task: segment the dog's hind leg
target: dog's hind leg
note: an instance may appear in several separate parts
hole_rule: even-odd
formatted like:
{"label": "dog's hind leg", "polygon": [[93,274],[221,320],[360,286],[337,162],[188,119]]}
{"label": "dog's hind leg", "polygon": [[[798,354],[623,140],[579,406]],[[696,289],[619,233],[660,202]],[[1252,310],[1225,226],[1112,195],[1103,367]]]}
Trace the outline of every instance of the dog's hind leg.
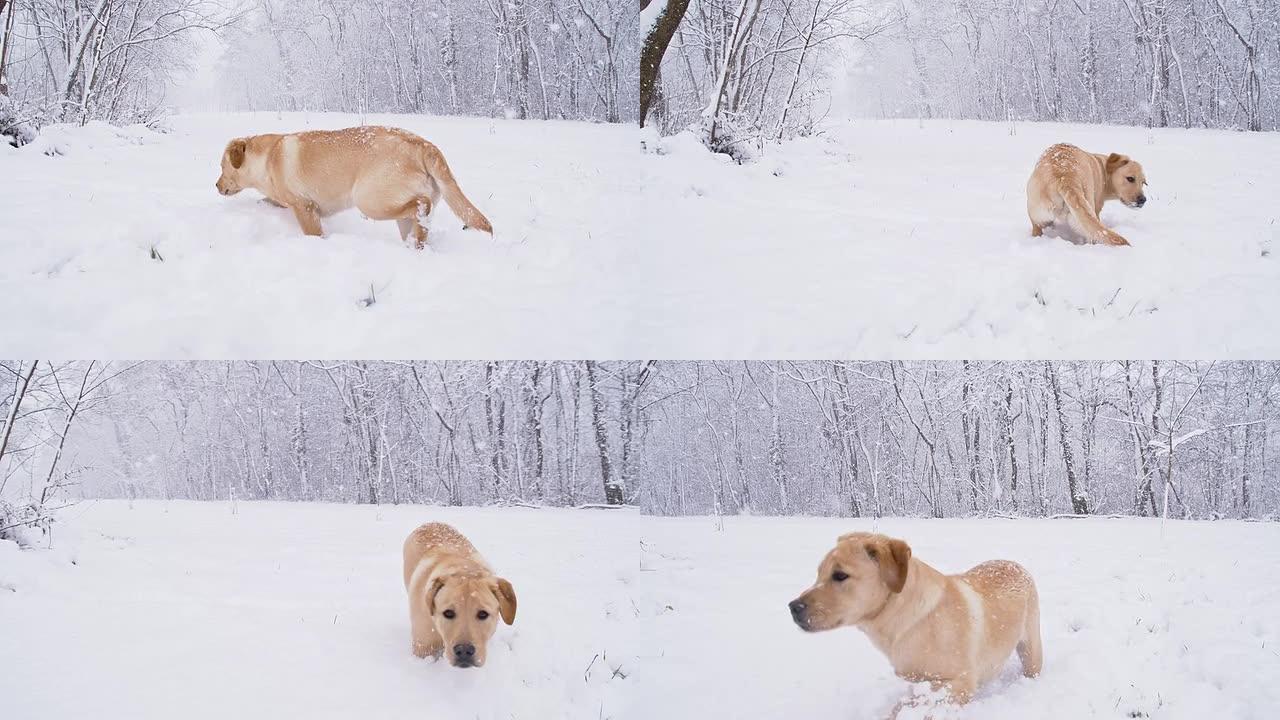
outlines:
{"label": "dog's hind leg", "polygon": [[403,211],[409,215],[397,218],[397,222],[401,232],[402,239],[407,239],[408,235],[412,234],[415,240],[415,248],[419,250],[424,249],[428,239],[427,220],[432,206],[429,198],[423,196],[410,202]]}
{"label": "dog's hind leg", "polygon": [[1029,598],[1022,639],[1017,644],[1016,651],[1021,662],[1024,676],[1031,678],[1037,677],[1041,672],[1043,664],[1042,646],[1040,630],[1038,595],[1033,587]]}
{"label": "dog's hind leg", "polygon": [[1063,200],[1070,212],[1069,223],[1075,231],[1090,242],[1118,246],[1126,246],[1130,244],[1126,239],[1103,225],[1091,203],[1085,197],[1082,191],[1074,189],[1064,189],[1062,194]]}
{"label": "dog's hind leg", "polygon": [[396,220],[401,239],[405,240],[412,234],[417,249],[423,249],[426,245],[428,234],[426,223],[432,207],[430,199],[423,195],[395,205],[386,205],[357,198],[357,207],[366,217],[376,220]]}

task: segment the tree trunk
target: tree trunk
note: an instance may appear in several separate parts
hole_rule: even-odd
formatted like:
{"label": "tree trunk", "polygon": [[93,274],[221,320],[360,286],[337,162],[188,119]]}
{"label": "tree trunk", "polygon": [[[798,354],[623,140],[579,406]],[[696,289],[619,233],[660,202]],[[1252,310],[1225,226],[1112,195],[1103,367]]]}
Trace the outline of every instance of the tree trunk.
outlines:
{"label": "tree trunk", "polygon": [[1089,513],[1087,497],[1082,493],[1077,480],[1074,455],[1072,450],[1068,428],[1061,398],[1061,392],[1056,370],[1050,362],[1046,361],[1044,365],[1044,374],[1049,384],[1053,399],[1066,475],[1069,495],[1074,513],[1084,515]]}
{"label": "tree trunk", "polygon": [[[0,436],[0,461],[2,461],[6,452],[19,409],[29,386],[32,377],[39,362],[34,360],[24,376],[20,375],[20,382],[16,387],[3,428],[3,432]],[[2,492],[6,481],[5,476],[0,476],[0,492]],[[5,466],[0,462],[0,470]]]}
{"label": "tree trunk", "polygon": [[591,402],[592,420],[601,466],[603,490],[606,503],[610,505],[622,505],[625,501],[623,488],[615,474],[610,455],[605,419],[604,399],[598,385],[597,362],[587,360],[586,365]]}
{"label": "tree trunk", "polygon": [[639,125],[644,127],[660,84],[660,71],[662,59],[689,6],[689,0],[641,0],[641,9],[642,15],[652,2],[662,2],[663,6],[659,11],[652,26],[645,38],[641,53],[639,93],[640,106]]}

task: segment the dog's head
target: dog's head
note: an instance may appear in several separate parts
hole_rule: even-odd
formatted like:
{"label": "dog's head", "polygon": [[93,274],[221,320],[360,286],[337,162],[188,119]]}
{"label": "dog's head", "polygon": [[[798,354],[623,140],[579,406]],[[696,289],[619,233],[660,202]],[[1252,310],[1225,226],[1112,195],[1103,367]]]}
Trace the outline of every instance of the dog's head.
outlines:
{"label": "dog's head", "polygon": [[840,536],[836,546],[822,559],[815,584],[789,604],[792,618],[801,629],[810,632],[828,630],[843,626],[854,625],[878,613],[893,594],[901,592],[907,580],[912,549],[905,542],[878,534],[857,532]]}
{"label": "dog's head", "polygon": [[1147,200],[1143,189],[1147,183],[1142,166],[1125,155],[1112,152],[1105,161],[1105,171],[1111,191],[1127,206],[1134,208],[1142,208]]}
{"label": "dog's head", "polygon": [[453,666],[462,668],[484,666],[487,642],[496,630],[498,617],[510,625],[514,622],[517,602],[513,587],[506,579],[485,576],[454,576],[436,579],[427,590],[427,607],[444,642],[444,653]]}
{"label": "dog's head", "polygon": [[247,141],[244,137],[231,140],[227,145],[221,159],[221,175],[215,184],[220,194],[226,196],[233,195],[244,189],[246,183],[242,180],[242,169],[244,165],[247,148]]}

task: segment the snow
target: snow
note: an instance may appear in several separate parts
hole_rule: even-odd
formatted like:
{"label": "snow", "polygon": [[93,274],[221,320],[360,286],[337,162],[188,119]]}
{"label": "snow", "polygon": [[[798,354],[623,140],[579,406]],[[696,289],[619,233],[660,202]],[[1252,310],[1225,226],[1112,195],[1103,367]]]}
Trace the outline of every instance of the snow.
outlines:
{"label": "snow", "polygon": [[[501,718],[879,718],[909,693],[927,704],[901,716],[973,720],[1126,718],[1263,720],[1280,702],[1280,573],[1280,525],[1269,523],[1160,521],[1149,519],[857,519],[749,517],[648,518],[632,511],[375,506],[255,502],[221,503],[98,500],[73,505],[54,528],[52,549],[23,549],[0,541],[0,632],[5,650],[0,682],[7,717],[254,718],[280,717]],[[785,605],[813,582],[818,563],[840,533],[873,530],[908,540],[916,557],[949,574],[997,557],[1017,561],[1033,575],[1040,594],[1046,670],[1038,679],[1023,679],[1012,656],[1002,675],[965,708],[930,708],[928,693],[895,677],[883,656],[854,628],[807,635],[794,626]],[[498,626],[483,669],[461,670],[411,655],[401,571],[401,543],[412,529],[426,521],[446,521],[465,533],[496,571],[514,584],[519,602],[516,624]]]}
{"label": "snow", "polygon": [[[586,357],[614,343],[620,314],[615,247],[640,232],[628,211],[636,193],[636,130],[623,125],[396,115],[242,113],[175,116],[164,134],[138,126],[120,129],[101,124],[46,127],[37,143],[18,149],[0,146],[0,294],[19,303],[0,331],[0,343],[13,355],[81,356],[90,347],[95,357],[434,357]],[[400,241],[395,223],[366,220],[355,209],[324,220],[326,238],[304,237],[290,210],[267,206],[253,189],[227,199],[215,191],[221,153],[231,137],[257,133],[340,128],[364,123],[401,126],[439,145],[464,191],[495,225],[495,236],[467,229],[443,206],[433,213],[429,250],[420,253]]]}
{"label": "snow", "polygon": [[[35,144],[0,151],[0,293],[21,303],[0,332],[0,341],[12,354],[117,357],[515,357],[956,358],[1275,357],[1280,345],[1265,309],[1280,304],[1279,134],[967,121],[852,121],[829,124],[823,137],[789,141],[742,167],[709,153],[689,133],[663,139],[627,126],[424,116],[260,113],[176,116],[168,133],[100,125],[48,128]],[[417,252],[400,242],[394,223],[364,220],[353,210],[326,220],[327,238],[304,237],[290,211],[261,204],[252,190],[224,199],[212,188],[226,139],[247,133],[352,126],[362,122],[404,126],[441,146],[468,196],[495,222],[496,238],[465,229],[444,207],[433,218],[429,251]],[[1031,238],[1025,211],[1025,183],[1038,156],[1054,142],[1070,142],[1092,151],[1125,153],[1142,163],[1150,182],[1144,210],[1108,204],[1101,217],[1134,247],[1077,246],[1055,237]]]}
{"label": "snow", "polygon": [[[1280,338],[1265,308],[1280,306],[1280,175],[1280,134],[1035,123],[856,120],[829,123],[823,137],[800,139],[767,148],[761,160],[741,167],[708,152],[688,133],[658,140],[646,135],[642,175],[653,236],[627,263],[650,279],[644,313],[633,316],[624,356],[772,358],[838,357],[955,358],[1275,357],[1280,351]],[[1025,184],[1042,151],[1056,142],[1070,142],[1092,152],[1122,152],[1142,164],[1149,181],[1147,206],[1137,211],[1109,202],[1101,220],[1132,242],[1133,248],[1078,246],[1054,237],[1032,238],[1025,208]]]}
{"label": "snow", "polygon": [[[277,718],[281,717],[467,719],[623,718],[635,664],[631,596],[636,581],[634,511],[470,509],[239,502],[236,515],[227,503],[92,501],[73,507],[54,531],[52,550],[19,551],[14,543],[0,541],[0,693],[6,718]],[[401,556],[403,539],[421,522],[448,521],[469,537],[497,573],[513,582],[519,602],[515,625],[498,625],[483,669],[462,670],[411,655]]]}
{"label": "snow", "polygon": [[646,38],[652,33],[660,17],[664,12],[667,6],[667,0],[653,0],[640,11],[640,22],[639,27],[643,29],[642,36]]}
{"label": "snow", "polygon": [[[1264,720],[1280,702],[1280,573],[1280,526],[1270,523],[1169,521],[1162,536],[1159,521],[1148,519],[1013,520],[993,519],[936,520],[725,517],[719,532],[716,518],[650,518],[642,528],[643,638],[640,686],[661,691],[642,693],[639,717],[826,718],[882,718],[915,687],[895,677],[887,660],[853,627],[807,635],[793,625],[786,605],[814,581],[819,562],[841,533],[870,529],[907,540],[915,557],[946,573],[959,573],[985,560],[1003,558],[1021,563],[1034,577],[1040,595],[1045,669],[1038,679],[1023,679],[1013,656],[1002,675],[965,708],[933,708],[935,719],[977,720],[1123,718]],[[922,718],[930,708],[905,710],[901,720]]]}

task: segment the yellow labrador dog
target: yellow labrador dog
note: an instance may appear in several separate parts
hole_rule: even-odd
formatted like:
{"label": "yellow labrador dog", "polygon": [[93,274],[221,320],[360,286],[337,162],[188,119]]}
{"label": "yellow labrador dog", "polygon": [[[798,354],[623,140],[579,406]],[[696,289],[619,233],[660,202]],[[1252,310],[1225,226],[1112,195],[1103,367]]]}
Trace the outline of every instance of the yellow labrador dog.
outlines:
{"label": "yellow labrador dog", "polygon": [[260,191],[270,203],[292,209],[305,235],[321,236],[320,218],[354,207],[371,220],[397,220],[402,240],[412,234],[419,250],[427,243],[426,219],[441,197],[466,226],[492,233],[490,221],[464,196],[439,148],[415,134],[398,128],[368,126],[332,131],[310,131],[288,134],[267,134],[231,139],[221,158],[221,175],[215,184],[222,195],[233,195],[248,187]]}
{"label": "yellow labrador dog", "polygon": [[843,535],[821,562],[816,583],[789,604],[792,618],[804,631],[817,632],[844,626],[858,627],[888,658],[898,676],[911,682],[929,682],[959,704],[969,701],[979,686],[998,675],[1007,658],[1016,649],[1025,676],[1037,677],[1042,667],[1038,598],[1033,580],[1025,569],[1013,562],[1001,560],[985,562],[960,575],[944,575],[913,556],[906,542],[878,534],[858,532]]}
{"label": "yellow labrador dog", "polygon": [[1103,225],[1098,216],[1106,200],[1117,199],[1130,208],[1142,208],[1147,200],[1143,189],[1147,182],[1141,165],[1122,154],[1092,154],[1070,144],[1056,144],[1047,149],[1040,157],[1027,184],[1027,208],[1032,226],[1032,236],[1041,236],[1045,228],[1065,223],[1078,236],[1086,242],[1121,246],[1130,244],[1126,239]]}
{"label": "yellow labrador dog", "polygon": [[509,625],[514,622],[517,603],[512,583],[495,575],[467,538],[451,526],[441,523],[428,523],[410,533],[404,544],[404,582],[407,590],[413,651],[418,657],[447,655],[452,666],[463,668],[484,666],[486,658],[486,644],[496,630],[498,616]]}

